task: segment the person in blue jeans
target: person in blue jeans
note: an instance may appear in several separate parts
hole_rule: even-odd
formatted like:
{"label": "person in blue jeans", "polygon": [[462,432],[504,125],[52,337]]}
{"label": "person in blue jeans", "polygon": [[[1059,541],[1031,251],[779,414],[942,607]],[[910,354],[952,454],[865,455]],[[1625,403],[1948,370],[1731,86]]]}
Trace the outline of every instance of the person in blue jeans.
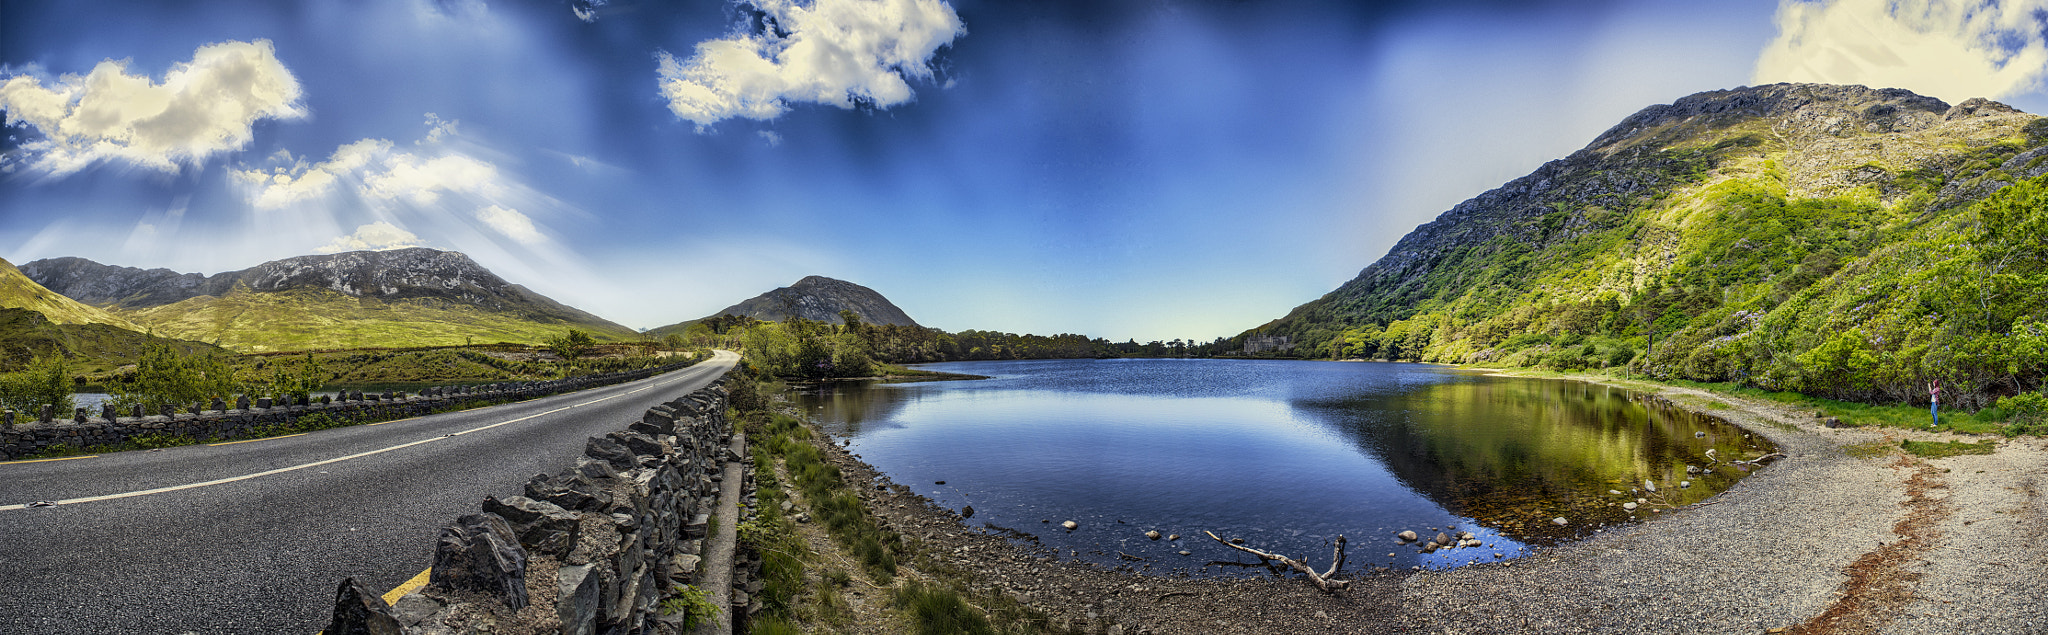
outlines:
{"label": "person in blue jeans", "polygon": [[1930,403],[1930,413],[1932,420],[1930,427],[1939,427],[1939,397],[1941,390],[1939,379],[1937,379],[1932,381],[1929,385]]}

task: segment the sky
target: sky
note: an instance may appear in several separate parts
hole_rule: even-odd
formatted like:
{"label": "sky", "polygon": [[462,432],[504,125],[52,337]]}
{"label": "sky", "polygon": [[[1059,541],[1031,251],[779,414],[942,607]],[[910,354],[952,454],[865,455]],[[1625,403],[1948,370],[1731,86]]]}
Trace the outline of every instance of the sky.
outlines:
{"label": "sky", "polygon": [[630,327],[649,328],[695,318],[815,273],[873,287],[926,326],[1146,340],[1208,340],[1255,327],[1348,281],[1411,230],[1464,200],[1573,152],[1630,113],[1697,92],[1790,80],[1907,88],[1953,102],[1980,96],[2047,113],[2048,0],[1993,3],[1913,0],[1538,2],[1463,0],[1382,3],[1305,0],[760,0],[659,2],[632,0],[11,1],[0,2],[0,256],[14,263],[73,255],[109,264],[212,274],[305,254],[421,246],[464,252],[506,279]]}

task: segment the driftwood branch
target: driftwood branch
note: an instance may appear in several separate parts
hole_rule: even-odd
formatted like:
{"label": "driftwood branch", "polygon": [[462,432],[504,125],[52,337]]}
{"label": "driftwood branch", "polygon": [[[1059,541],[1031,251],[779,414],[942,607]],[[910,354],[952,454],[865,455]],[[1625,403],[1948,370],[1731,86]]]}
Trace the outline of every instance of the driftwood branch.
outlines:
{"label": "driftwood branch", "polygon": [[1747,467],[1757,465],[1763,463],[1768,460],[1779,458],[1785,458],[1786,455],[1779,453],[1771,453],[1754,459],[1745,461],[1741,460],[1730,461],[1731,464],[1739,465]]}
{"label": "driftwood branch", "polygon": [[1264,561],[1278,561],[1306,575],[1324,592],[1334,592],[1348,588],[1348,581],[1331,579],[1344,560],[1344,547],[1346,540],[1341,534],[1335,542],[1332,566],[1328,571],[1320,573],[1304,562],[1281,555],[1269,553],[1224,540],[1212,532],[1204,531],[1209,537],[1228,547],[1254,555]]}

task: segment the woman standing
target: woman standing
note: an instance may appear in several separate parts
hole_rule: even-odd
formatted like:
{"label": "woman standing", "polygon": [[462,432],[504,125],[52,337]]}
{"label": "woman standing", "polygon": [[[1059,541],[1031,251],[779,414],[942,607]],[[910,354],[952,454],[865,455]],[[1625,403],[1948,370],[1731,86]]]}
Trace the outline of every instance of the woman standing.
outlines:
{"label": "woman standing", "polygon": [[1939,379],[1934,379],[1929,385],[1930,403],[1930,413],[1932,420],[1930,427],[1939,427],[1939,416],[1938,412],[1939,404],[1939,397],[1941,390]]}

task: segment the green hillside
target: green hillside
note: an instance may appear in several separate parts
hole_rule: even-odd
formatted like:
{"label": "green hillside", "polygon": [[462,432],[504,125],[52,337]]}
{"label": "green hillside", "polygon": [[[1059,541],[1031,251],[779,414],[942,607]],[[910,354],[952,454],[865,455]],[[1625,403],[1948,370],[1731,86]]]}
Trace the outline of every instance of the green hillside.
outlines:
{"label": "green hillside", "polygon": [[102,373],[133,362],[153,344],[168,344],[181,353],[201,353],[220,350],[215,347],[198,342],[170,340],[103,324],[62,324],[51,321],[39,313],[24,309],[0,308],[0,373],[20,370],[35,358],[61,354],[75,360],[74,372],[83,375]]}
{"label": "green hillside", "polygon": [[539,343],[577,328],[605,341],[637,339],[639,335],[624,327],[608,328],[480,308],[470,304],[438,298],[411,298],[387,301],[371,297],[354,297],[330,290],[303,287],[271,292],[254,292],[241,287],[220,296],[200,296],[165,305],[121,311],[128,318],[162,335],[213,343],[239,352],[260,352],[372,347],[444,346],[494,342]]}
{"label": "green hillside", "polygon": [[2048,234],[2048,120],[1979,99],[1954,106],[1899,90],[1784,84],[1700,94],[1632,116],[1579,152],[1460,205],[1402,239],[1388,254],[1341,288],[1249,333],[1292,336],[1302,354],[1576,369],[1625,366],[1658,378],[1724,382],[1852,400],[1925,403],[1927,381],[1945,382],[1944,403],[1983,407],[2003,396],[2038,390],[2048,372]]}
{"label": "green hillside", "polygon": [[52,322],[71,325],[92,324],[105,324],[134,330],[135,325],[102,309],[84,304],[52,291],[33,281],[10,262],[0,258],[0,308],[26,309],[40,314]]}

